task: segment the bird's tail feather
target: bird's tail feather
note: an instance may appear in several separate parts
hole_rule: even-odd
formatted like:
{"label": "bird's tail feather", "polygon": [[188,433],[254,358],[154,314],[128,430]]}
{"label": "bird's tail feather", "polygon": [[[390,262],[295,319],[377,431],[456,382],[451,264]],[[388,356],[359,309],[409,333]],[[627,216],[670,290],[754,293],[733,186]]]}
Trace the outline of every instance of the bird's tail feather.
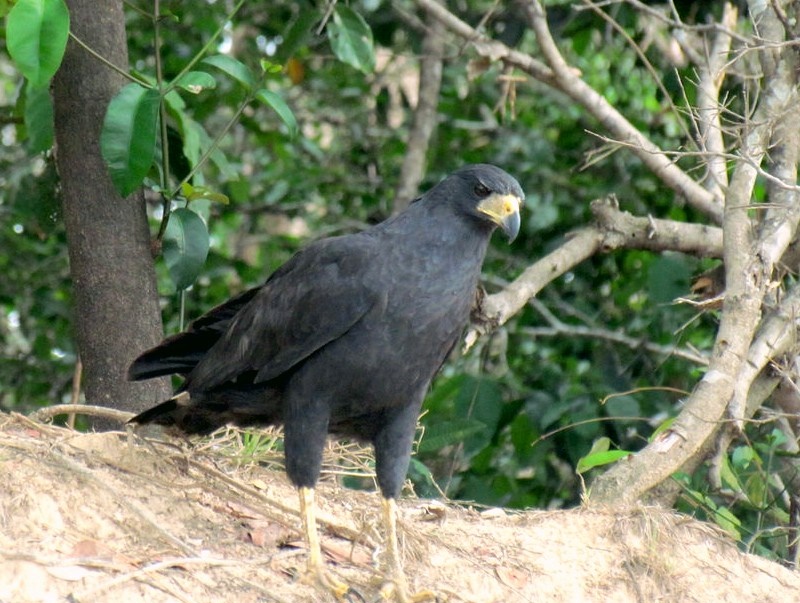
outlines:
{"label": "bird's tail feather", "polygon": [[202,331],[188,331],[168,338],[159,345],[141,354],[130,366],[128,372],[128,378],[134,381],[143,380],[165,375],[189,373],[200,361],[209,348],[218,340],[218,333]]}
{"label": "bird's tail feather", "polygon": [[282,417],[279,390],[267,387],[257,387],[237,389],[229,389],[223,392],[210,392],[192,393],[184,391],[130,419],[128,423],[145,424],[154,424],[172,428],[182,433],[202,435],[210,433],[226,424],[232,424],[240,426],[263,425],[270,425],[282,422]]}

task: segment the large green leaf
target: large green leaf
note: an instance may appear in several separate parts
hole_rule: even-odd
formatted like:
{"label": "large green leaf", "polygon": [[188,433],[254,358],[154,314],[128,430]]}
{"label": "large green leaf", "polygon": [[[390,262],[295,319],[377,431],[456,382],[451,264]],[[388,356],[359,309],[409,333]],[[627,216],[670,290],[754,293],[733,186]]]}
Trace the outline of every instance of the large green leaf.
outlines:
{"label": "large green leaf", "polygon": [[132,83],[124,87],[111,102],[107,110],[100,138],[101,152],[106,163],[113,183],[122,196],[126,196],[139,187],[150,169],[154,158],[157,135],[160,96],[157,90],[145,88],[138,84]]}
{"label": "large green leaf", "polygon": [[601,452],[591,453],[579,459],[576,469],[577,473],[584,473],[590,469],[601,466],[613,463],[631,455],[631,451],[619,450],[609,450]]}
{"label": "large green leaf", "polygon": [[336,6],[331,22],[327,26],[327,31],[332,50],[339,60],[348,64],[365,73],[371,73],[375,67],[375,56],[372,32],[370,28],[361,16],[350,8],[341,4]]}
{"label": "large green leaf", "polygon": [[198,94],[202,91],[208,89],[212,89],[216,87],[216,80],[208,73],[201,71],[189,71],[175,81],[175,85],[193,94]]}
{"label": "large green leaf", "polygon": [[274,110],[288,128],[291,136],[295,136],[297,132],[298,126],[296,119],[292,111],[283,99],[276,93],[261,88],[256,94],[256,98],[263,103]]}
{"label": "large green leaf", "polygon": [[173,211],[170,215],[167,227],[164,235],[162,251],[171,278],[178,289],[184,289],[193,284],[205,264],[209,248],[209,234],[205,223],[199,215],[187,208],[180,208]]}
{"label": "large green leaf", "polygon": [[250,90],[256,86],[256,79],[251,71],[246,65],[235,59],[226,55],[213,55],[203,59],[202,63],[213,66],[227,74],[243,85],[246,89]]}
{"label": "large green leaf", "polygon": [[482,422],[470,419],[454,418],[444,423],[432,425],[427,425],[418,447],[418,452],[425,453],[438,451],[446,447],[461,443],[466,439],[476,434],[486,430],[486,425]]}
{"label": "large green leaf", "polygon": [[[179,94],[173,90],[164,96],[168,114],[175,120],[181,140],[183,154],[192,168],[196,167],[201,155],[200,140],[200,131],[203,130],[202,126],[188,115],[185,111],[185,104]],[[196,178],[201,177],[196,174]]]}
{"label": "large green leaf", "polygon": [[63,0],[19,0],[9,13],[6,22],[6,40],[9,53],[24,76],[35,86],[43,86],[50,80],[60,66],[65,51],[69,30],[69,12]]}
{"label": "large green leaf", "polygon": [[468,457],[476,453],[490,443],[496,431],[503,410],[503,398],[502,391],[497,382],[489,378],[467,376],[455,399],[455,408],[458,417],[467,417],[480,423],[484,428],[463,439],[463,452]]}
{"label": "large green leaf", "polygon": [[40,153],[48,150],[52,147],[54,136],[53,107],[48,85],[34,86],[29,81],[25,91],[25,99],[24,122],[27,131],[28,147],[31,153]]}
{"label": "large green leaf", "polygon": [[314,29],[314,25],[318,19],[318,12],[312,8],[301,8],[296,18],[285,30],[282,35],[283,41],[278,47],[274,58],[280,62],[284,62],[294,55],[302,46],[306,45],[313,35]]}

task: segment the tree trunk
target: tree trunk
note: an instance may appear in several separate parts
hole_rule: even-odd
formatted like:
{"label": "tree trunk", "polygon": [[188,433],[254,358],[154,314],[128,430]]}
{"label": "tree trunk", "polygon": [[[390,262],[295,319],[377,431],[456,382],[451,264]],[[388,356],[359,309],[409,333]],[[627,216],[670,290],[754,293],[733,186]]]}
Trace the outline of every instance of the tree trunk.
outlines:
{"label": "tree trunk", "polygon": [[[125,82],[124,78],[106,66],[71,39],[62,65],[55,77],[53,86],[56,140],[56,160],[60,178],[74,292],[74,322],[77,345],[84,367],[84,389],[87,402],[135,412],[169,396],[170,388],[166,379],[131,384],[126,378],[127,367],[137,354],[158,342],[163,334],[144,198],[141,190],[124,199],[114,189],[100,153],[99,138],[107,104]],[[119,67],[126,69],[128,62],[124,15],[120,1],[67,0],[73,33],[98,54]],[[112,427],[107,423],[95,423],[95,427]]]}

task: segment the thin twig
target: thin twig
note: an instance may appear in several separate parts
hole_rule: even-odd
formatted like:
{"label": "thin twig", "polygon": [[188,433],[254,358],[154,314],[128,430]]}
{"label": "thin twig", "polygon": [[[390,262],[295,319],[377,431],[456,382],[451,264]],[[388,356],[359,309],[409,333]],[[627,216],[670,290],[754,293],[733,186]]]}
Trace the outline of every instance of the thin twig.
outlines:
{"label": "thin twig", "polygon": [[129,412],[117,410],[112,408],[85,404],[63,404],[43,408],[30,414],[30,418],[36,421],[43,421],[59,415],[72,413],[109,419],[125,423],[135,415]]}
{"label": "thin twig", "polygon": [[[83,367],[80,355],[78,355],[76,361],[72,379],[72,385],[70,403],[72,405],[76,405],[80,404],[81,383],[82,377],[82,369]],[[67,425],[70,429],[74,429],[76,414],[74,413],[69,413],[67,421]]]}
{"label": "thin twig", "polygon": [[84,42],[71,31],[70,30],[69,35],[70,38],[93,57],[99,61],[104,65],[122,76],[127,80],[131,82],[136,83],[148,89],[152,87],[146,80],[137,77],[126,70],[114,64],[104,57],[92,49],[89,45]]}

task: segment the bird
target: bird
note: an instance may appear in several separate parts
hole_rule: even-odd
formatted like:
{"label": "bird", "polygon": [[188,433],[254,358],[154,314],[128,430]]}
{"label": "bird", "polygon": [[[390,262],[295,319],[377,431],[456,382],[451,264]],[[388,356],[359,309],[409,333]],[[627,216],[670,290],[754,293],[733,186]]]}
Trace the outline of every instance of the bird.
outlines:
{"label": "bird", "polygon": [[349,588],[326,571],[315,521],[315,487],[320,473],[323,448],[329,434],[372,444],[386,539],[386,588],[381,592],[403,603],[425,599],[429,593],[411,594],[402,568],[397,537],[397,501],[406,477],[420,408],[432,381],[463,334],[479,287],[480,274],[492,233],[499,227],[512,243],[520,230],[520,209],[525,195],[516,179],[493,164],[471,164],[458,169],[416,199],[403,211],[360,232],[316,240],[295,254],[263,283],[217,306],[190,324],[186,331],[166,338],[161,344],[141,354],[128,368],[131,381],[175,374],[185,379],[173,397],[131,418],[131,424],[157,424],[185,434],[207,434],[228,423],[239,426],[284,425],[285,471],[298,492],[301,521],[308,548],[307,574],[341,600]]}

